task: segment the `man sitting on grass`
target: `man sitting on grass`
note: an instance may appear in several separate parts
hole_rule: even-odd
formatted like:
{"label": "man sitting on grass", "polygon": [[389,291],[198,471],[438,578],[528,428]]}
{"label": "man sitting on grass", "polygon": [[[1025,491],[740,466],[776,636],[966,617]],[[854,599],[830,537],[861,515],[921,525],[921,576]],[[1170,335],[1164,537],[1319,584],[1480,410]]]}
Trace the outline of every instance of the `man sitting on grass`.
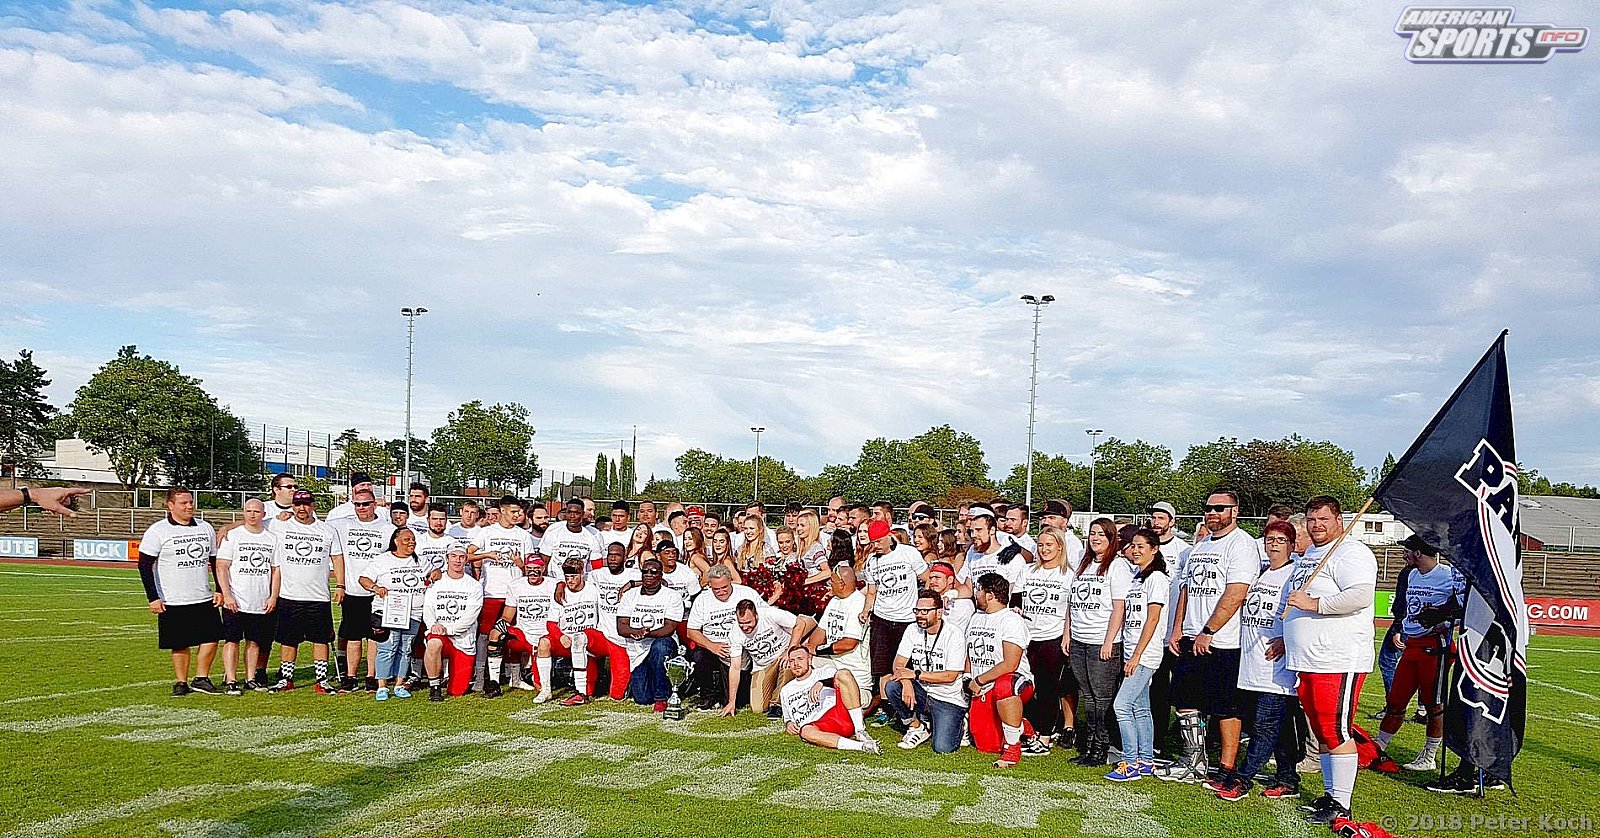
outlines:
{"label": "man sitting on grass", "polygon": [[780,695],[786,732],[807,742],[827,748],[881,754],[881,746],[866,732],[860,703],[860,690],[848,670],[836,668],[829,664],[814,668],[811,651],[805,645],[796,645],[788,650],[786,658],[792,678],[782,689]]}

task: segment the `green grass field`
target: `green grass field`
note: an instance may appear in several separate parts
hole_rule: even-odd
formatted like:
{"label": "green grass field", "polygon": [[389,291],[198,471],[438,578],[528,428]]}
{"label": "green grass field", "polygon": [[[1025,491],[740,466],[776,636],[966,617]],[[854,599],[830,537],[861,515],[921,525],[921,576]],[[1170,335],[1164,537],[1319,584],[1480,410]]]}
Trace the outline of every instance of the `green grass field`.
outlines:
{"label": "green grass field", "polygon": [[[644,709],[605,701],[572,710],[533,705],[527,692],[492,701],[470,696],[432,705],[421,696],[379,704],[367,696],[319,696],[304,688],[291,694],[171,698],[169,658],[156,650],[154,617],[147,613],[136,574],[129,570],[0,565],[0,739],[5,781],[0,790],[0,833],[7,835],[439,835],[620,836],[765,835],[1047,834],[1233,836],[1329,834],[1303,824],[1289,801],[1220,802],[1199,788],[1145,782],[1116,786],[1058,753],[1000,774],[986,756],[967,749],[949,756],[899,751],[883,730],[885,755],[844,754],[808,747],[748,713],[729,721],[694,716],[679,725],[664,723]],[[1361,820],[1398,817],[1397,834],[1549,835],[1539,818],[1589,818],[1588,826],[1553,834],[1595,834],[1600,809],[1600,640],[1538,637],[1533,640],[1528,743],[1517,763],[1518,799],[1503,791],[1483,800],[1435,796],[1415,786],[1425,777],[1360,775],[1355,812]],[[1391,750],[1403,762],[1422,744],[1421,727],[1408,723]],[[1362,702],[1363,713],[1379,705],[1381,681],[1373,675]]]}

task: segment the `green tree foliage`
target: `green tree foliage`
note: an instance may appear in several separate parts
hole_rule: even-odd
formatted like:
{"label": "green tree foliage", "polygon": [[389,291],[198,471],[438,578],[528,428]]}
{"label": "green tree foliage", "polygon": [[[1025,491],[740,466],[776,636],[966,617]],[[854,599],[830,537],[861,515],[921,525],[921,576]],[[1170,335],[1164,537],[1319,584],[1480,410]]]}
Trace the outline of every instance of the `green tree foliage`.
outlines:
{"label": "green tree foliage", "polygon": [[40,477],[43,473],[37,454],[57,438],[53,432],[57,410],[44,398],[44,391],[51,383],[44,370],[34,362],[32,350],[20,350],[17,360],[10,362],[0,359],[0,474],[15,477]]}
{"label": "green tree foliage", "polygon": [[[1074,509],[1086,510],[1088,506],[1090,472],[1087,464],[1074,462],[1064,455],[1051,455],[1036,451],[1034,455],[1034,482],[1033,495],[1036,507],[1045,500],[1056,498],[1064,499],[1071,503]],[[1023,464],[1017,464],[999,487],[1005,497],[1020,501],[1025,496],[1026,482],[1026,471]],[[1097,495],[1097,506],[1104,508]]]}
{"label": "green tree foliage", "polygon": [[635,461],[633,455],[623,453],[620,457],[619,474],[619,487],[618,492],[620,499],[632,499],[638,495],[638,486]]}
{"label": "green tree foliage", "polygon": [[[1111,436],[1095,448],[1095,501],[1098,508],[1127,512],[1142,512],[1158,501],[1167,500],[1173,471],[1173,459],[1170,449],[1137,439],[1129,444]],[[1040,498],[1036,487],[1035,498]]]}
{"label": "green tree foliage", "polygon": [[947,475],[941,462],[920,445],[907,441],[885,439],[880,437],[864,443],[855,463],[848,466],[829,466],[822,474],[829,479],[834,494],[870,502],[887,501],[897,506],[905,506],[916,500],[931,500],[945,497],[954,486]]}
{"label": "green tree foliage", "polygon": [[433,431],[428,471],[436,493],[454,493],[466,486],[479,482],[494,490],[504,490],[530,485],[541,473],[531,446],[535,430],[529,422],[527,409],[519,404],[497,404],[486,407],[481,401],[475,400],[462,405],[448,416],[446,423]]}
{"label": "green tree foliage", "polygon": [[125,346],[78,391],[70,408],[72,429],[94,450],[107,454],[120,481],[129,487],[151,483],[161,471],[173,482],[250,489],[259,482],[259,457],[242,422],[205,393],[198,380],[182,374],[175,365],[138,353],[136,346]]}
{"label": "green tree foliage", "polygon": [[[674,483],[681,492],[673,497],[712,503],[742,503],[750,501],[754,495],[755,464],[753,460],[725,458],[701,449],[692,449],[680,455],[675,461],[678,477],[675,481],[651,481],[640,495],[647,498],[668,497],[654,493]],[[760,462],[760,480],[761,500],[769,505],[785,503],[791,500],[806,503],[819,503],[811,493],[815,491],[815,484],[802,478],[782,461],[762,455]]]}
{"label": "green tree foliage", "polygon": [[980,442],[972,435],[957,431],[946,424],[932,428],[906,442],[926,453],[938,466],[945,480],[952,486],[970,486],[980,488],[993,488],[993,483],[988,474],[989,468]]}
{"label": "green tree foliage", "polygon": [[593,496],[599,498],[611,497],[612,491],[609,480],[610,473],[609,462],[606,454],[602,453],[597,455],[592,482]]}
{"label": "green tree foliage", "polygon": [[353,430],[347,432],[350,436],[342,434],[340,438],[343,442],[343,451],[335,467],[338,472],[348,475],[354,472],[364,472],[379,482],[383,482],[388,476],[396,472],[398,467],[394,458],[385,443],[375,438],[362,439],[355,436]]}
{"label": "green tree foliage", "polygon": [[1517,477],[1519,485],[1519,491],[1523,496],[1536,495],[1572,497],[1594,499],[1600,499],[1600,489],[1589,485],[1578,485],[1567,482],[1554,482],[1539,473],[1537,469],[1527,468],[1519,464]]}
{"label": "green tree foliage", "polygon": [[[411,441],[411,470],[417,474],[430,474],[432,461],[432,445],[430,441],[412,436]],[[389,453],[395,464],[396,473],[403,467],[405,460],[405,438],[397,438],[385,442],[384,447]]]}

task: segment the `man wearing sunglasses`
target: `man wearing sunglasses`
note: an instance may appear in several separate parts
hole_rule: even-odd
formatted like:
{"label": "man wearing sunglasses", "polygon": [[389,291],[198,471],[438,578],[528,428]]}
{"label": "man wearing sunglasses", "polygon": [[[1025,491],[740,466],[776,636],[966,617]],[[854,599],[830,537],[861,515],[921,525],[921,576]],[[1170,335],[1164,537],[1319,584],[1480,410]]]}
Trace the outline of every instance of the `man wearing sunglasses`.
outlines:
{"label": "man wearing sunglasses", "polygon": [[861,702],[864,706],[871,703],[872,678],[866,638],[867,627],[856,618],[865,606],[865,596],[857,587],[857,576],[853,566],[843,560],[831,564],[829,577],[831,597],[825,606],[815,627],[802,639],[822,661],[851,672],[862,691]]}
{"label": "man wearing sunglasses", "polygon": [[[386,551],[394,526],[377,514],[375,496],[370,488],[355,490],[350,501],[351,516],[329,522],[338,535],[344,558],[346,576],[359,579],[366,575],[373,560]],[[341,620],[338,628],[340,692],[354,692],[357,688],[357,673],[364,644],[367,652],[367,680],[371,689],[376,689],[376,664],[377,644],[372,638],[371,612],[373,601],[372,593],[355,584],[341,603]]]}
{"label": "man wearing sunglasses", "polygon": [[327,513],[324,520],[331,525],[342,519],[352,519],[357,517],[355,502],[356,496],[361,493],[374,494],[374,485],[369,475],[363,472],[357,471],[350,474],[350,500],[336,506]]}
{"label": "man wearing sunglasses", "polygon": [[[595,675],[588,652],[589,643],[598,637],[599,587],[588,583],[587,563],[575,556],[566,559],[561,568],[562,581],[556,591],[556,600],[561,607],[557,618],[550,627],[551,651],[552,655],[570,658],[575,690],[575,694],[561,702],[561,706],[580,706],[590,702],[589,691]],[[582,507],[580,502],[577,506],[580,517]]]}
{"label": "man wearing sunglasses", "polygon": [[943,754],[954,752],[959,747],[967,706],[960,682],[965,672],[967,662],[966,641],[963,627],[949,625],[943,618],[944,603],[940,595],[929,589],[919,590],[914,612],[916,624],[902,636],[886,688],[888,703],[907,729],[899,744],[901,749],[912,750],[931,739],[933,752]]}
{"label": "man wearing sunglasses", "polygon": [[1221,736],[1220,768],[1227,773],[1236,768],[1242,726],[1237,687],[1240,653],[1239,611],[1260,571],[1260,550],[1251,534],[1237,527],[1238,495],[1230,490],[1214,490],[1204,506],[1206,534],[1190,550],[1177,574],[1182,578],[1167,646],[1177,657],[1172,680],[1171,702],[1177,709],[1183,745],[1179,759],[1155,772],[1158,779],[1197,784],[1208,779],[1205,716],[1214,718]]}
{"label": "man wearing sunglasses", "polygon": [[684,614],[684,603],[680,593],[663,585],[664,569],[662,560],[651,558],[643,561],[639,569],[640,584],[624,593],[615,617],[616,632],[621,638],[633,670],[630,687],[635,703],[652,706],[654,712],[664,712],[672,687],[666,675],[666,661],[676,654],[678,646],[675,634]]}

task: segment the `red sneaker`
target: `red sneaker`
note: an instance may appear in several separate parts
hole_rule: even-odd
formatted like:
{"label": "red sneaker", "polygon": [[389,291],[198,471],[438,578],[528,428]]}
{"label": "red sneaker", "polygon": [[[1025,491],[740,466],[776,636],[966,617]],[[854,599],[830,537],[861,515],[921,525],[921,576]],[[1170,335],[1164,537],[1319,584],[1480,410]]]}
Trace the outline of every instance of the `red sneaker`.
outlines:
{"label": "red sneaker", "polygon": [[1229,802],[1237,802],[1249,797],[1249,787],[1241,780],[1235,778],[1221,784],[1221,788],[1215,789],[1216,794],[1219,799]]}
{"label": "red sneaker", "polygon": [[1391,774],[1395,774],[1399,772],[1400,766],[1383,751],[1381,749],[1377,755],[1366,767],[1370,770],[1382,773]]}
{"label": "red sneaker", "polygon": [[664,712],[667,708],[667,701],[656,701],[652,706],[653,712],[659,713]]}
{"label": "red sneaker", "polygon": [[1299,789],[1282,783],[1274,783],[1262,789],[1262,796],[1272,799],[1279,799],[1299,796]]}
{"label": "red sneaker", "polygon": [[1010,768],[1015,766],[1021,762],[1021,742],[1004,746],[999,758],[994,763],[997,768]]}
{"label": "red sneaker", "polygon": [[560,702],[560,706],[569,707],[581,706],[590,703],[590,698],[586,695],[578,693]]}

